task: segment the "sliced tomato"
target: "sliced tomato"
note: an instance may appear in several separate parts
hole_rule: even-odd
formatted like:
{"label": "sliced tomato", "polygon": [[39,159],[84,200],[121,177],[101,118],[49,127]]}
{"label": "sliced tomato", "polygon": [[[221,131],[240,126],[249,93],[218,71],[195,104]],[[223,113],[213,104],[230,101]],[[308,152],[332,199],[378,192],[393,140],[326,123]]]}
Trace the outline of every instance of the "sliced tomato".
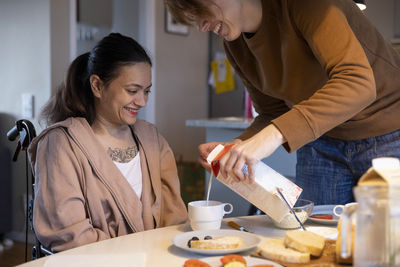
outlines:
{"label": "sliced tomato", "polygon": [[221,263],[224,265],[230,262],[235,261],[241,262],[245,264],[246,264],[246,260],[240,255],[234,254],[229,254],[227,255],[226,255],[220,259]]}
{"label": "sliced tomato", "polygon": [[212,267],[209,264],[197,259],[189,259],[185,261],[184,266],[185,267]]}
{"label": "sliced tomato", "polygon": [[333,215],[327,214],[315,214],[310,216],[311,218],[320,219],[331,220],[333,219]]}

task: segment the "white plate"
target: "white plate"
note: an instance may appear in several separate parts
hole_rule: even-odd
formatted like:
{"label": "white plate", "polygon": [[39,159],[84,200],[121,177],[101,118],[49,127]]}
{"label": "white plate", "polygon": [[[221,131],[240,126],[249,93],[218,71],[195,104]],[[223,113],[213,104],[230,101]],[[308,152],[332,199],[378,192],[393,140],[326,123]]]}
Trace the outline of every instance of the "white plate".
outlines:
{"label": "white plate", "polygon": [[336,240],[337,238],[338,232],[337,228],[333,227],[314,226],[307,226],[306,229],[311,232],[313,232],[320,235],[325,237],[327,239]]}
{"label": "white plate", "polygon": [[[272,261],[270,261],[266,259],[257,258],[253,257],[244,257],[247,263],[247,266],[251,267],[252,266],[265,264],[263,265],[271,265],[275,267],[283,267],[283,266],[279,264]],[[221,256],[219,257],[212,257],[200,258],[199,260],[203,261],[211,265],[211,267],[218,267],[222,266],[221,261],[220,263]]]}
{"label": "white plate", "polygon": [[[194,231],[182,233],[175,236],[172,241],[174,245],[184,250],[200,254],[209,255],[220,255],[227,254],[236,253],[252,249],[256,247],[261,240],[259,237],[253,234],[236,230],[201,230],[197,231]],[[238,236],[242,238],[244,242],[244,246],[240,248],[230,249],[203,249],[189,248],[187,245],[188,241],[195,236],[203,240],[205,236],[211,236],[212,238],[226,236]]]}
{"label": "white plate", "polygon": [[[337,205],[316,205],[318,206],[314,206],[309,218],[307,219],[315,223],[331,225],[335,225],[338,223],[339,217],[337,217],[333,212],[333,208]],[[325,214],[332,215],[333,217],[333,219],[324,219],[312,218],[311,216],[316,214]]]}

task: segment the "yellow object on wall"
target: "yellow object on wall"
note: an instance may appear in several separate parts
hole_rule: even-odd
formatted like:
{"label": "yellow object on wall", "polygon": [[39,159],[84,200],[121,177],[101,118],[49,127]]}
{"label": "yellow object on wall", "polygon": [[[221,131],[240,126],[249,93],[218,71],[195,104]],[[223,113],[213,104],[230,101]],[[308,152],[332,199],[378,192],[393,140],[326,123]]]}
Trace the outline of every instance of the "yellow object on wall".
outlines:
{"label": "yellow object on wall", "polygon": [[225,58],[219,60],[211,62],[211,69],[213,76],[214,81],[213,82],[214,87],[215,85],[215,90],[216,94],[220,94],[226,92],[231,91],[235,89],[235,85],[233,73],[231,65],[227,59]]}

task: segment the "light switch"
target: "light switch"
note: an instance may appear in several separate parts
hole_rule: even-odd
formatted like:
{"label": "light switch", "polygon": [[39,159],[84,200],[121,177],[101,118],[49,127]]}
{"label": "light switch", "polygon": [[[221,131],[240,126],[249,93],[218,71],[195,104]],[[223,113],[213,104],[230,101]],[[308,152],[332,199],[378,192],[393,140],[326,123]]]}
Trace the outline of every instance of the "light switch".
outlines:
{"label": "light switch", "polygon": [[22,117],[27,118],[33,119],[34,115],[34,95],[31,93],[24,93],[21,95],[22,109]]}

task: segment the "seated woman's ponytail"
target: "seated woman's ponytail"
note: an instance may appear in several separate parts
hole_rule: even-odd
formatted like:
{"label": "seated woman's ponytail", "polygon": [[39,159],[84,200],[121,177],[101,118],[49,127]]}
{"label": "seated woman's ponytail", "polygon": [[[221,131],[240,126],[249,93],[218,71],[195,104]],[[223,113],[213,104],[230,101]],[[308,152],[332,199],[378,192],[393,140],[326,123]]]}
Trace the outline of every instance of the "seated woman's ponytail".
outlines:
{"label": "seated woman's ponytail", "polygon": [[65,82],[58,87],[56,93],[44,107],[41,113],[41,120],[45,120],[47,124],[52,124],[66,119],[69,117],[83,117],[87,119],[90,124],[95,118],[94,100],[90,85],[88,73],[88,61],[91,54],[88,52],[77,57],[71,64],[68,70]]}

